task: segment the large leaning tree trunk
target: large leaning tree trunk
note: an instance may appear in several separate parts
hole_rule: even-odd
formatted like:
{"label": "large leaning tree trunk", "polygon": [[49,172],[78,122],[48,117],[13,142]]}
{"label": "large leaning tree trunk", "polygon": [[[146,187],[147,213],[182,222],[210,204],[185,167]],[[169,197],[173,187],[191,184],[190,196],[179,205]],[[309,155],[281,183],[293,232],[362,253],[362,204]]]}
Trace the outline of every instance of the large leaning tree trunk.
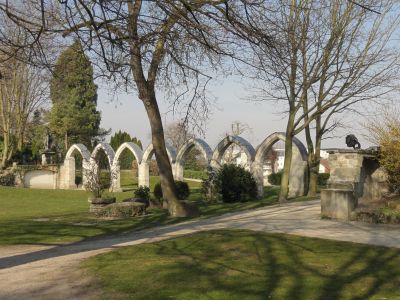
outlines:
{"label": "large leaning tree trunk", "polygon": [[150,124],[152,136],[152,141],[159,170],[161,185],[163,192],[163,198],[167,203],[170,214],[174,216],[187,216],[187,212],[184,207],[178,200],[176,192],[172,169],[166,149],[163,126],[155,91],[155,85],[159,67],[165,56],[165,45],[167,37],[176,21],[175,16],[167,15],[160,29],[161,32],[155,44],[152,54],[150,66],[148,70],[147,79],[144,73],[143,58],[139,33],[139,18],[143,4],[140,0],[134,3],[128,2],[128,22],[129,44],[131,52],[131,68],[134,80],[137,88],[140,100],[143,102]]}
{"label": "large leaning tree trunk", "polygon": [[187,213],[182,205],[177,199],[173,175],[170,161],[166,150],[163,127],[159,110],[155,97],[149,97],[145,102],[146,111],[150,122],[152,135],[152,141],[158,166],[163,194],[164,199],[167,201],[169,211],[172,216],[185,216]]}

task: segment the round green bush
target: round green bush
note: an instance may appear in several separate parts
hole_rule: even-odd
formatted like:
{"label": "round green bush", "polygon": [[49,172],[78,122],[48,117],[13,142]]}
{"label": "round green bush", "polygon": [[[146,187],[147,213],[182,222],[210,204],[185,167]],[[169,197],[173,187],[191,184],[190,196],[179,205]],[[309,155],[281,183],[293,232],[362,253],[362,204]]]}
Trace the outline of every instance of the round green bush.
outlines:
{"label": "round green bush", "polygon": [[2,173],[0,171],[0,186],[14,186],[15,184],[15,177],[14,173],[10,172],[6,172]]}
{"label": "round green bush", "polygon": [[272,173],[269,175],[268,176],[268,182],[272,185],[280,185],[281,183],[282,172],[277,172],[279,173]]}
{"label": "round green bush", "polygon": [[[188,185],[186,182],[180,181],[175,181],[176,190],[177,194],[177,198],[180,200],[184,200],[187,199],[190,194],[190,190]],[[153,192],[153,193],[156,199],[160,201],[162,199],[163,195],[161,185],[159,181],[154,187]]]}
{"label": "round green bush", "polygon": [[140,186],[134,191],[134,195],[135,197],[147,200],[151,199],[150,198],[150,188],[146,186]]}
{"label": "round green bush", "polygon": [[111,176],[110,172],[101,172],[99,178],[99,182],[102,190],[105,190],[110,188],[111,186]]}
{"label": "round green bush", "polygon": [[75,184],[77,187],[82,184],[82,176],[78,175],[76,175],[75,178]]}
{"label": "round green bush", "polygon": [[319,175],[318,173],[317,184],[320,186],[326,186],[327,184],[328,178],[329,180],[330,174],[328,173],[320,173]]}
{"label": "round green bush", "polygon": [[182,181],[175,181],[176,190],[178,199],[180,200],[184,200],[187,199],[190,194],[190,190],[188,185],[186,182]]}
{"label": "round green bush", "polygon": [[242,167],[231,164],[226,164],[219,170],[215,177],[215,186],[216,190],[221,197],[223,201],[227,203],[247,201],[257,198],[257,187],[256,182],[251,173]]}
{"label": "round green bush", "polygon": [[154,197],[159,201],[161,200],[163,196],[162,192],[161,183],[159,182],[155,184],[153,191]]}

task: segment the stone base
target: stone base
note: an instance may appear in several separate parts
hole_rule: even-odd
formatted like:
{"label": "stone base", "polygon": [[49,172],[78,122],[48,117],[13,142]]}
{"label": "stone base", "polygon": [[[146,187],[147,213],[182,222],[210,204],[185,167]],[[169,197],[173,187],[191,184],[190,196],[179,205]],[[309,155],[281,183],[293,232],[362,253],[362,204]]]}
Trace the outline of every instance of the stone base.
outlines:
{"label": "stone base", "polygon": [[354,193],[352,190],[344,189],[326,189],[321,191],[321,216],[324,217],[341,220],[350,220],[350,216],[355,207],[355,202]]}
{"label": "stone base", "polygon": [[114,203],[104,206],[94,213],[97,217],[110,218],[124,218],[140,216],[146,214],[146,208],[145,204],[141,203],[133,202],[117,202],[119,203]]}
{"label": "stone base", "polygon": [[96,214],[103,210],[105,207],[116,202],[116,198],[89,198],[88,201],[90,204],[89,211],[90,213],[94,213]]}

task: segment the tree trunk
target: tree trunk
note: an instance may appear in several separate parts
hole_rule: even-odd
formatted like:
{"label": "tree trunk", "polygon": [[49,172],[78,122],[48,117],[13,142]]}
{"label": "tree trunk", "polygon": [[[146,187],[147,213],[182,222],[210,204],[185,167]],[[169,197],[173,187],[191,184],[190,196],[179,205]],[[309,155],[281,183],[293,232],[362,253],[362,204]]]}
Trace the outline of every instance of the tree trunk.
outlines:
{"label": "tree trunk", "polygon": [[17,150],[22,152],[24,143],[24,133],[20,132],[19,131],[17,138]]}
{"label": "tree trunk", "polygon": [[[308,164],[307,173],[309,180],[308,179],[307,191],[304,193],[308,195],[306,196],[311,196],[311,197],[316,195],[316,189],[314,186],[315,182],[316,184],[315,169],[313,163],[315,159],[314,146],[313,142],[311,138],[310,126],[308,124],[305,128],[305,132],[307,145],[307,160]],[[304,120],[307,121],[307,119]]]}
{"label": "tree trunk", "polygon": [[284,167],[281,180],[281,184],[279,198],[279,202],[282,203],[287,201],[289,193],[289,179],[291,167],[292,155],[292,149],[293,135],[294,125],[295,113],[290,112],[288,120],[287,127],[285,145],[285,150]]}
{"label": "tree trunk", "polygon": [[309,159],[310,173],[309,187],[308,196],[313,197],[317,194],[318,178],[319,173],[320,157],[321,143],[322,137],[320,134],[316,134],[315,150],[314,154],[310,160]]}
{"label": "tree trunk", "polygon": [[169,16],[168,20],[171,21],[164,24],[163,32],[160,36],[156,44],[148,71],[147,79],[144,74],[141,45],[141,41],[139,37],[139,32],[138,21],[142,6],[142,1],[128,1],[128,11],[129,15],[128,22],[128,29],[130,38],[131,60],[131,69],[138,92],[139,98],[143,101],[150,124],[152,135],[152,141],[159,170],[161,184],[164,200],[167,201],[169,211],[172,216],[188,216],[189,212],[182,203],[179,202],[176,195],[176,190],[170,161],[166,149],[162,121],[155,93],[155,83],[160,64],[165,53],[164,48],[167,34],[172,25],[175,24],[174,16]]}
{"label": "tree trunk", "polygon": [[7,155],[8,149],[8,145],[6,137],[4,136],[3,144],[3,148],[1,160],[1,169],[4,169],[6,166]]}
{"label": "tree trunk", "polygon": [[11,152],[11,147],[9,135],[6,133],[4,133],[3,140],[3,150],[1,160],[1,168],[4,169],[7,165],[9,158],[10,160]]}
{"label": "tree trunk", "polygon": [[[68,134],[69,133],[65,132],[64,136],[64,140],[65,154],[68,150]],[[46,146],[47,148],[47,145]]]}
{"label": "tree trunk", "polygon": [[143,99],[151,128],[152,136],[152,141],[159,170],[161,186],[163,193],[163,198],[167,203],[169,212],[171,216],[182,217],[188,216],[188,212],[183,205],[179,201],[176,195],[175,183],[173,177],[172,168],[166,149],[163,128],[161,117],[155,96],[148,96],[147,99]]}

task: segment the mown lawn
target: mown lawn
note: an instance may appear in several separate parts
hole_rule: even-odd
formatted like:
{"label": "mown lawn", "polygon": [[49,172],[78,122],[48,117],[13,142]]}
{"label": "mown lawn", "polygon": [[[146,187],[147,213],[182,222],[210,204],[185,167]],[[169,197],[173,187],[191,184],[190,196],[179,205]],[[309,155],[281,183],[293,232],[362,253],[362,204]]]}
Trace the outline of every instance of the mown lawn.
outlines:
{"label": "mown lawn", "polygon": [[[137,188],[138,186],[138,178],[134,176],[131,170],[121,170],[121,182],[120,182],[122,190],[133,190]],[[154,186],[158,181],[159,183],[159,177],[157,176],[150,176],[150,187],[151,191],[153,190]],[[200,188],[201,186],[201,182],[194,181],[190,180],[191,181],[187,181],[190,187],[193,188]]]}
{"label": "mown lawn", "polygon": [[[89,205],[88,201],[89,193],[79,190],[46,190],[0,187],[0,245],[15,244],[54,244],[78,241],[83,239],[101,235],[122,233],[128,231],[146,228],[153,226],[170,224],[187,220],[187,218],[175,218],[169,217],[166,211],[161,209],[154,209],[148,210],[148,215],[142,217],[114,220],[99,219],[88,213]],[[230,204],[216,203],[210,204],[202,202],[202,196],[197,182],[189,182],[191,193],[189,200],[197,202],[200,209],[202,218],[218,215],[229,212],[258,207],[275,203],[277,199],[277,189],[271,189],[264,198],[249,202]],[[118,201],[133,196],[133,190],[120,193],[114,193]],[[153,185],[159,179],[153,177],[151,181]]]}
{"label": "mown lawn", "polygon": [[266,299],[318,299],[322,300],[335,299],[400,299],[400,250],[380,247],[279,234],[271,234],[240,230],[219,230],[199,233],[171,240],[122,248],[108,253],[95,256],[84,262],[82,266],[86,273],[95,279],[104,299]]}

